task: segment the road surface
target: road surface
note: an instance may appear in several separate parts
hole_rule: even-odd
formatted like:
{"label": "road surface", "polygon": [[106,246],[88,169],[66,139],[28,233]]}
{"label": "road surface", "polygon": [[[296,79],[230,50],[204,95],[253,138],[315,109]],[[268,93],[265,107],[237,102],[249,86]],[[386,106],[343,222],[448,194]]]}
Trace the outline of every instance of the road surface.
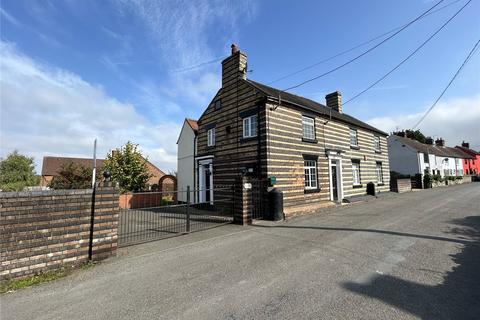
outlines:
{"label": "road surface", "polygon": [[396,195],[294,219],[286,223],[246,227],[230,225],[188,235],[123,249],[118,257],[63,279],[1,296],[1,319],[307,319],[480,319],[480,183],[461,185]]}

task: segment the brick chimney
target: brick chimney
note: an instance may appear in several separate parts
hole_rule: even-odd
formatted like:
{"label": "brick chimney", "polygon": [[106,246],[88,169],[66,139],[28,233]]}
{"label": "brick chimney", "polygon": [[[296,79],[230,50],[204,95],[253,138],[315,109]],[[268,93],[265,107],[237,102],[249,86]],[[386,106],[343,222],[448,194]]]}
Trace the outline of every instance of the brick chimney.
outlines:
{"label": "brick chimney", "polygon": [[445,140],[442,138],[437,139],[435,141],[435,145],[439,147],[444,147],[445,145]]}
{"label": "brick chimney", "polygon": [[338,91],[336,91],[332,93],[326,95],[325,100],[326,98],[326,106],[340,113],[342,113],[342,96],[340,92]]}
{"label": "brick chimney", "polygon": [[247,55],[243,52],[241,52],[236,44],[231,44],[231,56],[222,61],[222,89],[230,85],[235,84],[237,79],[246,79],[247,65]]}
{"label": "brick chimney", "polygon": [[434,142],[432,137],[426,137],[426,139],[425,143],[429,145],[433,145],[433,141]]}
{"label": "brick chimney", "polygon": [[462,147],[469,149],[469,143],[467,142],[462,141]]}

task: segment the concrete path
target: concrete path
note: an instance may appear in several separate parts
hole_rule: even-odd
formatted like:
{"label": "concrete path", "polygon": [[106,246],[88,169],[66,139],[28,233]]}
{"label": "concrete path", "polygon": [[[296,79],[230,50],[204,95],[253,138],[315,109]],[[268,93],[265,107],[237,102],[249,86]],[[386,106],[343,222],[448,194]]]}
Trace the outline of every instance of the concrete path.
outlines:
{"label": "concrete path", "polygon": [[231,225],[189,235],[128,248],[118,257],[105,262],[92,269],[81,271],[65,279],[1,296],[1,319],[292,319],[480,319],[480,183],[403,194],[336,209],[325,213],[297,218],[289,222],[266,226],[243,227]]}

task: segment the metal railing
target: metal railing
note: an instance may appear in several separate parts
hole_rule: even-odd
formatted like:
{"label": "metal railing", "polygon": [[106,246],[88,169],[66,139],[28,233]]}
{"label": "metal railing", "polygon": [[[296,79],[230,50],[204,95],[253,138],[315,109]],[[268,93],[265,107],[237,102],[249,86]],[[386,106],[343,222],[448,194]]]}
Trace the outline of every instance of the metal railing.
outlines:
{"label": "metal railing", "polygon": [[[206,229],[233,222],[234,198],[234,187],[214,187],[213,189],[203,190],[196,190],[173,191],[132,193],[120,195],[120,214],[118,230],[118,246],[126,246],[165,238]],[[198,194],[213,191],[213,201],[194,202],[192,198],[199,199]],[[181,202],[177,199],[187,199]]]}

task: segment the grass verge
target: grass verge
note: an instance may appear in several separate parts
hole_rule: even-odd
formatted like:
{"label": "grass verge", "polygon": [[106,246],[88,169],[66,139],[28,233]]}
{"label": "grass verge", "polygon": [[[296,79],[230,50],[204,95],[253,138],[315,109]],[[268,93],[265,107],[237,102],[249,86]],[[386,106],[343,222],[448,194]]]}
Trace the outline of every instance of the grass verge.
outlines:
{"label": "grass verge", "polygon": [[[70,266],[68,267],[64,267],[60,269],[47,272],[40,273],[26,278],[20,279],[14,279],[0,283],[0,294],[11,292],[24,288],[31,286],[40,284],[52,281],[65,277],[74,272],[77,268]],[[85,270],[92,267],[97,264],[92,262],[88,262],[81,265],[80,268]]]}

